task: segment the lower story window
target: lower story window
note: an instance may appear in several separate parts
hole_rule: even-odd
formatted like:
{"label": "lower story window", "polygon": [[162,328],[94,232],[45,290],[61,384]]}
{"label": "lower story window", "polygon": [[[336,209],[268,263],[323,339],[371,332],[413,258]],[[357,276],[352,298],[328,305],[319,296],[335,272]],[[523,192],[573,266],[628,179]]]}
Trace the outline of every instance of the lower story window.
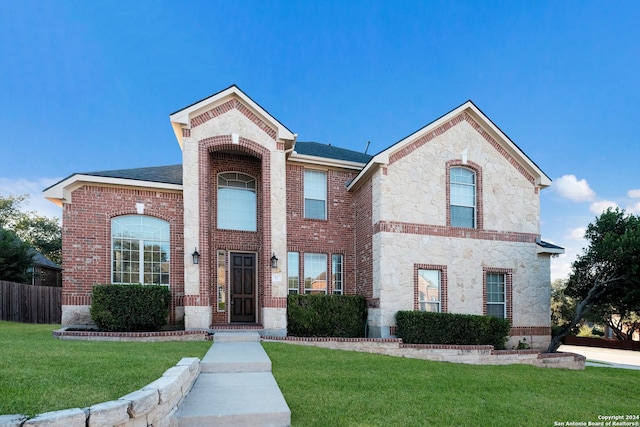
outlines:
{"label": "lower story window", "polygon": [[339,254],[332,254],[332,280],[333,294],[343,294],[343,255]]}
{"label": "lower story window", "polygon": [[418,302],[420,311],[437,312],[441,312],[441,272],[437,270],[418,269]]}
{"label": "lower story window", "polygon": [[169,222],[157,218],[141,215],[129,215],[112,219],[112,283],[132,283],[169,285],[170,253],[170,245]]}
{"label": "lower story window", "polygon": [[503,273],[486,273],[486,309],[487,315],[502,318],[506,318],[506,275]]}
{"label": "lower story window", "polygon": [[288,252],[287,266],[288,276],[288,294],[299,294],[299,252]]}
{"label": "lower story window", "polygon": [[327,254],[304,253],[304,284],[305,288],[304,290],[305,294],[327,293]]}
{"label": "lower story window", "polygon": [[217,253],[217,312],[226,312],[226,274],[225,251],[219,250]]}

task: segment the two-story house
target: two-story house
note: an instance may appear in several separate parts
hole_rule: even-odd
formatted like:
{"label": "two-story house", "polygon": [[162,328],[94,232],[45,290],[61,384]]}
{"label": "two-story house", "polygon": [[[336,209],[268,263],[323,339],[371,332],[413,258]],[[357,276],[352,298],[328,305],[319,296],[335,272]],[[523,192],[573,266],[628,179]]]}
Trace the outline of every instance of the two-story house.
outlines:
{"label": "two-story house", "polygon": [[524,337],[536,347],[545,347],[550,337],[550,257],[564,250],[540,240],[540,191],[551,184],[549,177],[470,101],[373,156],[324,144],[304,142],[237,87],[233,86],[169,115],[183,157],[180,165],[74,174],[45,190],[45,197],[63,207],[63,325],[90,324],[91,287],[100,283],[143,283],[169,286],[172,295],[171,322],[183,321],[187,329],[238,327],[257,328],[268,334],[286,334],[286,294],[294,293],[364,294],[369,305],[368,326],[370,336],[389,337],[395,333],[395,313],[400,309],[495,315],[512,321],[512,344]]}

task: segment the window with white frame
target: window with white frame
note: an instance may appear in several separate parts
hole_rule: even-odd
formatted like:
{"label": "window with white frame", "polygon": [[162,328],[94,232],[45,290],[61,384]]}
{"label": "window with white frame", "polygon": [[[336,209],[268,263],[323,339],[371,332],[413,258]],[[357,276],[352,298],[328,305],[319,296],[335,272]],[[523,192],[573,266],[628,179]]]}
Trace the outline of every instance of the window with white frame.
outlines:
{"label": "window with white frame", "polygon": [[486,275],[486,309],[487,315],[502,318],[506,318],[506,274],[502,273],[492,273],[488,272]]}
{"label": "window with white frame", "polygon": [[257,208],[256,179],[249,175],[243,173],[233,172],[227,172],[218,174],[217,207],[217,228],[222,229],[248,231],[257,231]]}
{"label": "window with white frame", "polygon": [[304,287],[305,294],[327,293],[327,254],[308,253],[304,253]]}
{"label": "window with white frame", "polygon": [[327,205],[327,175],[325,171],[309,170],[304,170],[304,217],[311,219],[319,219],[323,220],[327,219],[326,207]]}
{"label": "window with white frame", "polygon": [[475,172],[469,169],[461,167],[452,167],[450,170],[450,225],[455,227],[476,228],[476,176]]}
{"label": "window with white frame", "polygon": [[437,312],[441,312],[441,273],[439,270],[423,269],[418,269],[418,302],[420,311]]}
{"label": "window with white frame", "polygon": [[111,222],[112,252],[112,282],[128,284],[132,283],[169,285],[170,255],[170,226],[168,222],[157,218],[141,215],[130,215],[113,218]]}
{"label": "window with white frame", "polygon": [[299,294],[299,252],[288,252],[287,266],[288,276],[288,294]]}
{"label": "window with white frame", "polygon": [[332,282],[333,294],[343,294],[343,255],[339,254],[332,254]]}

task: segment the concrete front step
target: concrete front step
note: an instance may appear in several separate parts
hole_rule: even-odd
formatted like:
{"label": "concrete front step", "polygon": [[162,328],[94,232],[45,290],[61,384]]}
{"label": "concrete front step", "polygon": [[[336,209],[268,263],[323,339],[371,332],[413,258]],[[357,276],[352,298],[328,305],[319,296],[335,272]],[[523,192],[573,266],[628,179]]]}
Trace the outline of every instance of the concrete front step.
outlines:
{"label": "concrete front step", "polygon": [[214,343],[201,361],[201,372],[206,373],[226,373],[249,372],[271,372],[271,361],[262,347],[259,342],[232,342],[220,343],[214,339]]}
{"label": "concrete front step", "polygon": [[243,373],[201,373],[189,394],[176,413],[177,422],[179,427],[221,426],[290,426],[291,420],[290,410],[271,372],[245,372]]}
{"label": "concrete front step", "polygon": [[260,342],[260,336],[258,332],[252,331],[218,331],[214,333],[213,338],[215,343],[245,342]]}

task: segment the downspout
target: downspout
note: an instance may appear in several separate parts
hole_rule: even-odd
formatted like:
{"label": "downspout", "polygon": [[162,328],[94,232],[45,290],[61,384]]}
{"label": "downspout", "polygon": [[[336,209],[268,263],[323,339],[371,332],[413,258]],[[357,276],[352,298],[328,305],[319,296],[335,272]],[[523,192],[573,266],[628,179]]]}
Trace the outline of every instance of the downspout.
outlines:
{"label": "downspout", "polygon": [[288,154],[293,153],[295,153],[295,146],[297,139],[298,135],[299,134],[295,133],[293,135],[293,142],[291,148],[284,151],[285,157],[286,158]]}

